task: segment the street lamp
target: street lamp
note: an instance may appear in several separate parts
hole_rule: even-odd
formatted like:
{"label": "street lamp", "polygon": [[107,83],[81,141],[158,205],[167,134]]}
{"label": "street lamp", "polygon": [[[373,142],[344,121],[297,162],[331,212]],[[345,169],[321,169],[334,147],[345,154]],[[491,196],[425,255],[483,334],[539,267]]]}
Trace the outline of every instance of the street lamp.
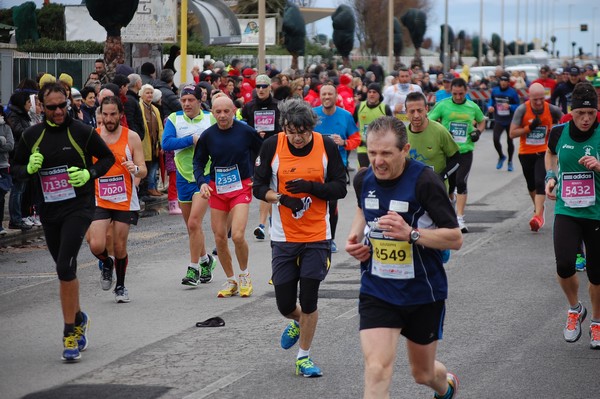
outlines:
{"label": "street lamp", "polygon": [[572,47],[572,63],[574,63],[574,58],[576,42],[574,41],[571,43]]}
{"label": "street lamp", "polygon": [[599,55],[600,47],[600,43],[596,43],[597,50],[596,51],[596,58],[600,58],[600,53]]}

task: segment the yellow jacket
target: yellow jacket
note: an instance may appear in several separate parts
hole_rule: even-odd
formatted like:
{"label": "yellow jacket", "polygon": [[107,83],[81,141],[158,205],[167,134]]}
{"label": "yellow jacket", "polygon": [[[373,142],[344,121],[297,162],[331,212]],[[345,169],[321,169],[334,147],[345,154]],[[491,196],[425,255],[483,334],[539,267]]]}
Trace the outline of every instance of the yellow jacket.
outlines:
{"label": "yellow jacket", "polygon": [[[139,104],[142,110],[143,124],[145,131],[144,138],[142,142],[144,153],[145,161],[152,161],[152,145],[145,114],[144,109],[145,105],[142,99]],[[163,122],[162,122],[159,110],[151,103],[151,108],[158,122],[158,131],[157,145],[160,147],[162,141],[163,127]]]}

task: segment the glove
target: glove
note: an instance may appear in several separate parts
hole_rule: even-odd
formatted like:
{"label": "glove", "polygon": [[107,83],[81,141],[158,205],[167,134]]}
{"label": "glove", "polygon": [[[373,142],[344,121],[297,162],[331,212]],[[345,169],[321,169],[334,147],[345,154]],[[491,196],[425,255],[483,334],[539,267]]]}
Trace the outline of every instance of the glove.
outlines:
{"label": "glove", "polygon": [[482,132],[477,129],[474,129],[470,134],[471,139],[473,143],[477,142],[479,140],[481,133]]}
{"label": "glove", "polygon": [[299,211],[295,212],[294,211],[292,216],[296,219],[298,219],[302,218],[304,214],[310,207],[312,203],[312,201],[311,197],[305,197],[301,199],[301,200],[303,204],[303,208]]}
{"label": "glove", "polygon": [[293,194],[306,193],[311,193],[313,184],[309,181],[302,179],[297,179],[290,181],[286,182],[285,186],[286,190]]}
{"label": "glove", "polygon": [[90,174],[88,170],[73,166],[68,169],[67,170],[69,177],[68,183],[75,187],[81,187],[87,183],[90,179]]}
{"label": "glove", "polygon": [[532,131],[536,128],[540,126],[541,125],[541,121],[537,115],[536,115],[535,119],[533,119],[531,123],[529,125],[529,130]]}
{"label": "glove", "polygon": [[298,212],[304,208],[304,203],[302,199],[300,198],[291,197],[287,195],[282,195],[279,200],[279,203],[284,206],[292,210],[293,214],[294,213]]}
{"label": "glove", "polygon": [[27,165],[27,172],[30,174],[35,174],[41,168],[44,158],[44,156],[39,152],[39,148],[36,148],[34,153],[31,154],[29,158],[29,162]]}

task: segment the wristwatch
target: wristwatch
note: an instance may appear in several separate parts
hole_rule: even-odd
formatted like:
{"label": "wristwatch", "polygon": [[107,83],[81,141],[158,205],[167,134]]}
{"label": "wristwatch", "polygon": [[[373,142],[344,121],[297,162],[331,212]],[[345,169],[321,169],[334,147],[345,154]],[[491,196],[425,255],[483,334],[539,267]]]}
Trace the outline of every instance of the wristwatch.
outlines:
{"label": "wristwatch", "polygon": [[276,193],[276,202],[278,206],[280,203],[280,199],[282,196],[282,194],[280,193]]}
{"label": "wristwatch", "polygon": [[409,235],[409,239],[408,243],[411,244],[415,243],[420,237],[420,232],[417,230],[419,229],[412,229]]}

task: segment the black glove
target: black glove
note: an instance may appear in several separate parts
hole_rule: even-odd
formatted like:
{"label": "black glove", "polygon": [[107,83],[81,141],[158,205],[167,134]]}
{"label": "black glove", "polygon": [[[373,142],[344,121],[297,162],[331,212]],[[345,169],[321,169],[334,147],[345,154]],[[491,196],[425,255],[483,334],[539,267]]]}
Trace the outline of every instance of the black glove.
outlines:
{"label": "black glove", "polygon": [[279,203],[284,206],[292,210],[292,212],[296,213],[304,208],[304,203],[302,199],[300,198],[291,197],[287,195],[282,195],[279,200]]}
{"label": "black glove", "polygon": [[531,123],[529,125],[529,130],[532,131],[541,125],[542,122],[541,122],[540,118],[536,115],[535,119],[533,119]]}
{"label": "black glove", "polygon": [[479,140],[481,133],[477,128],[470,133],[470,135],[472,142],[476,142]]}
{"label": "black glove", "polygon": [[296,179],[291,181],[286,182],[285,186],[286,190],[293,194],[306,193],[311,193],[313,185],[311,181],[309,181],[302,179]]}

